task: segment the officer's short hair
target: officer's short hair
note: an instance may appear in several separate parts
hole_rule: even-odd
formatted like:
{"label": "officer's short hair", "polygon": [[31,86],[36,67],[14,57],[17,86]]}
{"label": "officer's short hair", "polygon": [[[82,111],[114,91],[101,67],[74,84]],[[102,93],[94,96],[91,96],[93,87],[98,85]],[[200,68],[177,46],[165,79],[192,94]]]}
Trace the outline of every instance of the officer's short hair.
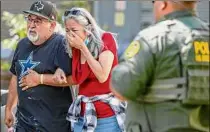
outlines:
{"label": "officer's short hair", "polygon": [[197,1],[181,1],[183,4],[188,5],[197,3]]}

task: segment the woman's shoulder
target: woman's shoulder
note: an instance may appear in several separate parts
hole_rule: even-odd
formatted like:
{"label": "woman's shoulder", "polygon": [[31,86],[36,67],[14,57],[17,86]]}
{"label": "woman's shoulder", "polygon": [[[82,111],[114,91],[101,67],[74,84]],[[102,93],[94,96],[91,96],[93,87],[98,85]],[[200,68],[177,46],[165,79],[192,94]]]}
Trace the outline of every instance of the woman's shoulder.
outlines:
{"label": "woman's shoulder", "polygon": [[109,45],[111,44],[112,46],[113,43],[116,44],[116,41],[113,34],[114,33],[107,32],[103,33],[102,38],[102,39],[104,43],[104,45],[110,46]]}
{"label": "woman's shoulder", "polygon": [[104,32],[102,36],[103,41],[105,39],[113,39],[113,37],[112,33],[108,32]]}
{"label": "woman's shoulder", "polygon": [[116,49],[116,42],[112,33],[108,32],[105,32],[102,37],[102,38],[104,45],[104,50],[111,50],[113,53]]}

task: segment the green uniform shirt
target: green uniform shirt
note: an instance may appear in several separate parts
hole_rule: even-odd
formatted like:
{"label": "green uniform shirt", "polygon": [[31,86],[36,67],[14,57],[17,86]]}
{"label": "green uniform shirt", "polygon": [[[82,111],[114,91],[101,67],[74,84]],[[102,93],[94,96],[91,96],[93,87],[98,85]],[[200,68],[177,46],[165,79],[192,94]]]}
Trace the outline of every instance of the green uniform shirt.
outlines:
{"label": "green uniform shirt", "polygon": [[[124,56],[126,61],[124,61],[114,68],[112,74],[112,85],[115,90],[123,96],[129,100],[128,104],[126,120],[127,131],[132,132],[130,131],[137,132],[141,130],[144,132],[149,132],[149,128],[154,132],[169,132],[174,130],[174,132],[183,132],[187,131],[191,132],[201,130],[208,131],[208,127],[209,120],[205,118],[208,113],[204,114],[200,123],[200,119],[196,118],[196,122],[197,126],[192,124],[192,122],[190,118],[193,112],[195,116],[196,115],[194,111],[198,110],[200,111],[204,109],[208,110],[210,106],[192,106],[184,105],[179,101],[170,101],[159,103],[142,103],[140,100],[146,96],[150,91],[149,87],[153,84],[155,80],[159,79],[163,79],[174,78],[182,76],[182,71],[180,53],[180,44],[185,43],[183,42],[187,41],[187,36],[191,33],[191,29],[188,27],[203,28],[209,31],[209,27],[195,15],[195,13],[189,10],[180,11],[174,12],[166,16],[157,23],[140,32],[125,52]],[[198,118],[201,118],[200,113]]]}

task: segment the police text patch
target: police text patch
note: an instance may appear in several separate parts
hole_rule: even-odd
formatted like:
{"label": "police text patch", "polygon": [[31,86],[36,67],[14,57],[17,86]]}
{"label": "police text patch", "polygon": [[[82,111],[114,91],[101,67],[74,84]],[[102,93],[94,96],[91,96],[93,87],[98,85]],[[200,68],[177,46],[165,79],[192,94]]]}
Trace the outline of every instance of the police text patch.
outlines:
{"label": "police text patch", "polygon": [[209,62],[209,43],[205,41],[194,41],[193,46],[194,44],[195,60],[197,62]]}

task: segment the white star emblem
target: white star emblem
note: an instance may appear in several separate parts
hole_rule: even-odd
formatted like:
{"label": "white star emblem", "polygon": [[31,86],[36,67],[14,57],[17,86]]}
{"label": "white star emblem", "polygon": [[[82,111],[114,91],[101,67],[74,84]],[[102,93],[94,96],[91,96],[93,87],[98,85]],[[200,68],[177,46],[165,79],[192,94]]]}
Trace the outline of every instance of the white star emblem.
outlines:
{"label": "white star emblem", "polygon": [[38,1],[35,5],[35,6],[37,10],[38,11],[42,10],[44,7],[44,5],[40,2],[42,1]]}

